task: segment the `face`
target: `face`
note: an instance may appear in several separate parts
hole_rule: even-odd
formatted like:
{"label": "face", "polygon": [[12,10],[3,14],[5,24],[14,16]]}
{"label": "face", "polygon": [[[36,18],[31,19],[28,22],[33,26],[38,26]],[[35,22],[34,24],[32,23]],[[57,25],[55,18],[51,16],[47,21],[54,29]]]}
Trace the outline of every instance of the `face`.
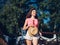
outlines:
{"label": "face", "polygon": [[32,16],[36,16],[36,10],[32,10],[31,14]]}

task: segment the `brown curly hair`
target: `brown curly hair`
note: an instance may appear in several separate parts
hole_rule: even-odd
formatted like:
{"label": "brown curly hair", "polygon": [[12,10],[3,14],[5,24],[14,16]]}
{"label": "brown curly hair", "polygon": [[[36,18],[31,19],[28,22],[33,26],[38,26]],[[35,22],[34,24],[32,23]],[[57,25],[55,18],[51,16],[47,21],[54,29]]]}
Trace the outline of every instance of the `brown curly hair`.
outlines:
{"label": "brown curly hair", "polygon": [[[33,10],[37,10],[35,8],[31,8],[29,12],[27,14],[26,18],[30,18],[31,16],[32,9]],[[35,18],[38,19],[37,15],[36,14]]]}

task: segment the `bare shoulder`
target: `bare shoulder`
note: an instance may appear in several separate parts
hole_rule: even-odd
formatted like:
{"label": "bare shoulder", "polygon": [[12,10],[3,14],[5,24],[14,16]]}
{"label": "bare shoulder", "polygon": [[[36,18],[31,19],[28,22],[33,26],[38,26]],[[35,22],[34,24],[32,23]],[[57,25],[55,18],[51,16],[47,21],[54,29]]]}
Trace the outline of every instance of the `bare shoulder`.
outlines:
{"label": "bare shoulder", "polygon": [[34,19],[37,20],[38,22],[38,19]]}
{"label": "bare shoulder", "polygon": [[26,20],[29,20],[31,18],[26,18]]}

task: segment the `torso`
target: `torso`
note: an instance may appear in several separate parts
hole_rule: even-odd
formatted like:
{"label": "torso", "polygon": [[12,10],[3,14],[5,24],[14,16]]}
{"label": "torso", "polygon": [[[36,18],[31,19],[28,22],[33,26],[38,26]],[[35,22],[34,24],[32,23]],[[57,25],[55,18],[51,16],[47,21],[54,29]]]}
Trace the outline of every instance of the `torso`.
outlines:
{"label": "torso", "polygon": [[[38,26],[38,20],[36,19],[27,18],[27,22],[28,26],[32,25],[36,26],[37,28]],[[33,20],[34,20],[34,24],[33,24]]]}

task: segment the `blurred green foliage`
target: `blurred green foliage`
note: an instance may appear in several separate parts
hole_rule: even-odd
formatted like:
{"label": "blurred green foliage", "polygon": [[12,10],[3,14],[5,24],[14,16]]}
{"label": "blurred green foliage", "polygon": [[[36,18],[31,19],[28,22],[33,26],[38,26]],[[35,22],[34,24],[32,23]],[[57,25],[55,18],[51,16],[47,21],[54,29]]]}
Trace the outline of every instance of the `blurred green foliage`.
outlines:
{"label": "blurred green foliage", "polygon": [[[5,5],[3,7],[1,12],[0,13],[0,22],[4,25],[5,25],[6,28],[9,35],[10,34],[14,35],[19,32],[17,31],[20,30],[19,23],[17,23],[22,21],[23,22],[25,21],[19,20],[21,18],[26,19],[24,18],[25,16],[24,17],[25,11],[23,10],[27,10],[23,7],[21,6],[25,5],[28,1],[29,0],[7,0]],[[60,23],[60,0],[44,0],[40,2],[37,1],[39,5],[39,7],[42,11],[45,10],[49,10],[50,12],[51,23],[53,21],[55,23]],[[43,15],[39,16],[39,19],[43,19],[44,16],[45,18],[45,14],[41,14]],[[26,4],[26,6],[27,6],[27,5]]]}

